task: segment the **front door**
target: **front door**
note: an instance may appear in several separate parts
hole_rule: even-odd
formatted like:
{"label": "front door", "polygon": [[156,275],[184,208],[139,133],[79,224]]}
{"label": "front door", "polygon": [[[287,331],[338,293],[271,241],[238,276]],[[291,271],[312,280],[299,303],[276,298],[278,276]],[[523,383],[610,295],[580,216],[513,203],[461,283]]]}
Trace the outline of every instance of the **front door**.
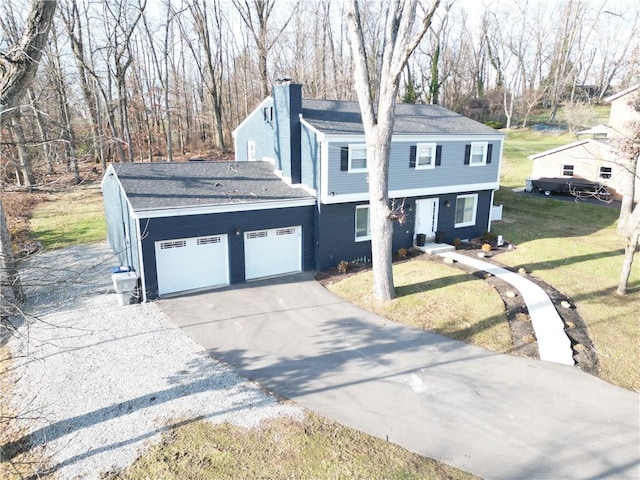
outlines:
{"label": "front door", "polygon": [[424,199],[416,200],[415,230],[415,234],[424,234],[427,239],[434,239],[435,237],[438,224],[438,210],[439,198],[430,198],[428,199]]}

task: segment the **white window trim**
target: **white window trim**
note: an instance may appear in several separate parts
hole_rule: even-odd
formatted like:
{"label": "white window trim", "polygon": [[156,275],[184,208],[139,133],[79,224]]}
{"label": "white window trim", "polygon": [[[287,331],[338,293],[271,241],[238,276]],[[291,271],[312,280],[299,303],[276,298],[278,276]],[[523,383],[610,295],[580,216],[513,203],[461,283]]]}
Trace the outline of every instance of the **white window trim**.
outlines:
{"label": "white window trim", "polygon": [[[574,176],[575,170],[575,164],[562,164],[561,176],[564,177],[571,178]],[[570,175],[566,175],[565,173],[566,167],[571,167],[572,174]]]}
{"label": "white window trim", "polygon": [[[474,202],[473,213],[471,221],[464,222],[460,223],[455,223],[454,226],[456,228],[460,228],[470,226],[474,226],[476,223],[478,203],[478,193],[472,194],[460,195],[456,197],[456,210],[457,208],[457,203],[460,199],[473,198]],[[455,210],[454,212],[454,223],[455,221]]]}
{"label": "white window trim", "polygon": [[[487,158],[488,142],[472,142],[471,145],[469,159],[469,166],[485,166],[486,164]],[[482,147],[483,152],[482,157],[482,163],[473,163],[473,153],[474,147]]]}
{"label": "white window trim", "polygon": [[256,161],[256,142],[252,140],[248,141],[247,142],[247,160],[250,161]]}
{"label": "white window trim", "polygon": [[[415,168],[416,170],[427,169],[433,169],[435,168],[437,149],[437,143],[418,143],[416,146],[416,151]],[[422,149],[431,149],[431,164],[427,165],[419,165],[420,151]]]}
{"label": "white window trim", "polygon": [[[354,221],[355,219],[354,228],[354,237],[356,242],[359,242],[371,240],[371,233],[370,210],[370,205],[360,205],[356,206],[355,214]],[[368,235],[364,236],[358,237],[357,233],[358,211],[366,209],[368,213],[367,217],[368,225]]]}
{"label": "white window trim", "polygon": [[[604,165],[600,165],[598,169],[598,177],[599,179],[608,180],[612,178],[613,176],[613,168],[609,166]],[[603,177],[603,168],[605,168],[609,169],[609,172],[606,172],[607,177]]]}
{"label": "white window trim", "polygon": [[[357,173],[368,172],[368,167],[369,163],[368,152],[366,144],[349,144],[348,147],[348,173]],[[363,168],[352,168],[352,149],[360,149],[364,148],[365,150],[367,167]]]}

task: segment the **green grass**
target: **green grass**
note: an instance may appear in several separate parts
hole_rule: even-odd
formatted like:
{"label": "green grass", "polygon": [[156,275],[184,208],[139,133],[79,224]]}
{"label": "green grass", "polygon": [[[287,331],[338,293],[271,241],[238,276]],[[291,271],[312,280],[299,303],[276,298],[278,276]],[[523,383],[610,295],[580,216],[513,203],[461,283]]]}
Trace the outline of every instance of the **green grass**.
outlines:
{"label": "green grass", "polygon": [[329,290],[357,305],[395,321],[442,334],[469,343],[479,345],[497,352],[507,352],[511,350],[511,339],[501,298],[489,284],[457,269],[443,264],[419,259],[396,264],[393,268],[397,297],[386,303],[377,302],[372,296],[372,272],[368,271],[345,278],[329,285]]}
{"label": "green grass", "polygon": [[503,221],[494,225],[492,231],[518,246],[514,251],[500,256],[498,260],[512,267],[523,266],[533,274],[552,285],[574,300],[580,314],[586,321],[602,367],[601,377],[614,384],[630,389],[640,389],[640,330],[638,326],[640,298],[640,269],[635,266],[630,279],[630,293],[624,297],[616,296],[615,291],[623,259],[623,240],[616,234],[616,224],[619,213],[616,209],[540,197],[517,195],[509,190],[516,186],[522,186],[522,181],[530,172],[530,161],[525,158],[532,154],[571,140],[568,136],[549,136],[524,130],[508,132],[504,150],[502,188],[496,193],[495,204],[504,204]]}
{"label": "green grass", "polygon": [[575,141],[575,137],[567,133],[562,134],[544,133],[525,129],[513,130],[507,132],[507,138],[504,145],[503,155],[505,159],[510,159],[503,161],[501,168],[501,186],[509,188],[525,187],[525,179],[531,175],[532,169],[532,161],[527,158],[530,155],[560,146]]}
{"label": "green grass", "polygon": [[101,191],[94,186],[78,188],[70,192],[55,194],[48,200],[38,205],[33,212],[29,223],[31,235],[42,243],[43,247],[51,249],[101,241],[106,239],[106,226]]}
{"label": "green grass", "polygon": [[205,422],[196,422],[172,430],[160,445],[154,446],[125,471],[110,475],[109,479],[137,480],[150,479],[282,479],[286,478],[305,479],[349,479],[353,478],[380,479],[465,479],[476,478],[469,474],[410,452],[398,446],[370,436],[310,413],[303,421],[285,418],[267,421],[258,429],[247,429],[226,424],[214,426]]}

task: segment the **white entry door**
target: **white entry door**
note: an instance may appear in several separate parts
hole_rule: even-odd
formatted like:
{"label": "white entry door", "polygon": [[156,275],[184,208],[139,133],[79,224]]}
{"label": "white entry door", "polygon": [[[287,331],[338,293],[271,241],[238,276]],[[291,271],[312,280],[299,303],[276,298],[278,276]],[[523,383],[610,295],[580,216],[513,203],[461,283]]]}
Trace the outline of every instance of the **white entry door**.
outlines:
{"label": "white entry door", "polygon": [[155,242],[156,263],[159,295],[214,286],[229,285],[228,235],[214,235],[212,236],[178,239]]}
{"label": "white entry door", "polygon": [[425,234],[427,239],[435,238],[438,222],[438,210],[439,198],[430,198],[428,199],[422,199],[416,200],[415,232],[415,234]]}
{"label": "white entry door", "polygon": [[301,226],[246,232],[244,241],[245,255],[245,276],[246,280],[300,271],[302,269],[301,250]]}

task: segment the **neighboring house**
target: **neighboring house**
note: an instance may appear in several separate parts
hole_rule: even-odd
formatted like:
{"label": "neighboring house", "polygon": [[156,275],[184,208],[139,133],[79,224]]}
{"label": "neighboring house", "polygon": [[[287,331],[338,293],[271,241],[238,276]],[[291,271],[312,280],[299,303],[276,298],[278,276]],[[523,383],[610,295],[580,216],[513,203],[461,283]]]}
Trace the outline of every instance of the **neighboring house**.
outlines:
{"label": "neighboring house", "polygon": [[[368,200],[368,158],[360,112],[357,102],[302,100],[301,85],[285,82],[275,86],[272,93],[234,131],[236,162],[199,162],[140,164],[113,164],[102,180],[110,242],[122,263],[139,273],[145,298],[186,290],[216,286],[300,270],[325,270],[345,261],[369,261],[372,253]],[[424,238],[434,240],[437,231],[442,241],[477,237],[489,229],[493,193],[498,187],[504,134],[439,106],[397,104],[389,167],[389,195],[397,207],[403,206],[407,221],[395,225],[392,249],[407,248]]]}
{"label": "neighboring house", "polygon": [[[604,99],[611,103],[611,108],[608,127],[600,125],[578,133],[578,135],[587,137],[572,143],[529,156],[532,161],[532,173],[530,180],[534,182],[541,179],[552,179],[560,183],[585,180],[589,182],[594,182],[604,185],[614,198],[621,198],[624,172],[614,147],[615,138],[624,134],[628,122],[635,119],[640,120],[640,114],[629,105],[630,95],[637,95],[640,88],[639,84]],[[637,179],[637,189],[640,189],[640,180]]]}

